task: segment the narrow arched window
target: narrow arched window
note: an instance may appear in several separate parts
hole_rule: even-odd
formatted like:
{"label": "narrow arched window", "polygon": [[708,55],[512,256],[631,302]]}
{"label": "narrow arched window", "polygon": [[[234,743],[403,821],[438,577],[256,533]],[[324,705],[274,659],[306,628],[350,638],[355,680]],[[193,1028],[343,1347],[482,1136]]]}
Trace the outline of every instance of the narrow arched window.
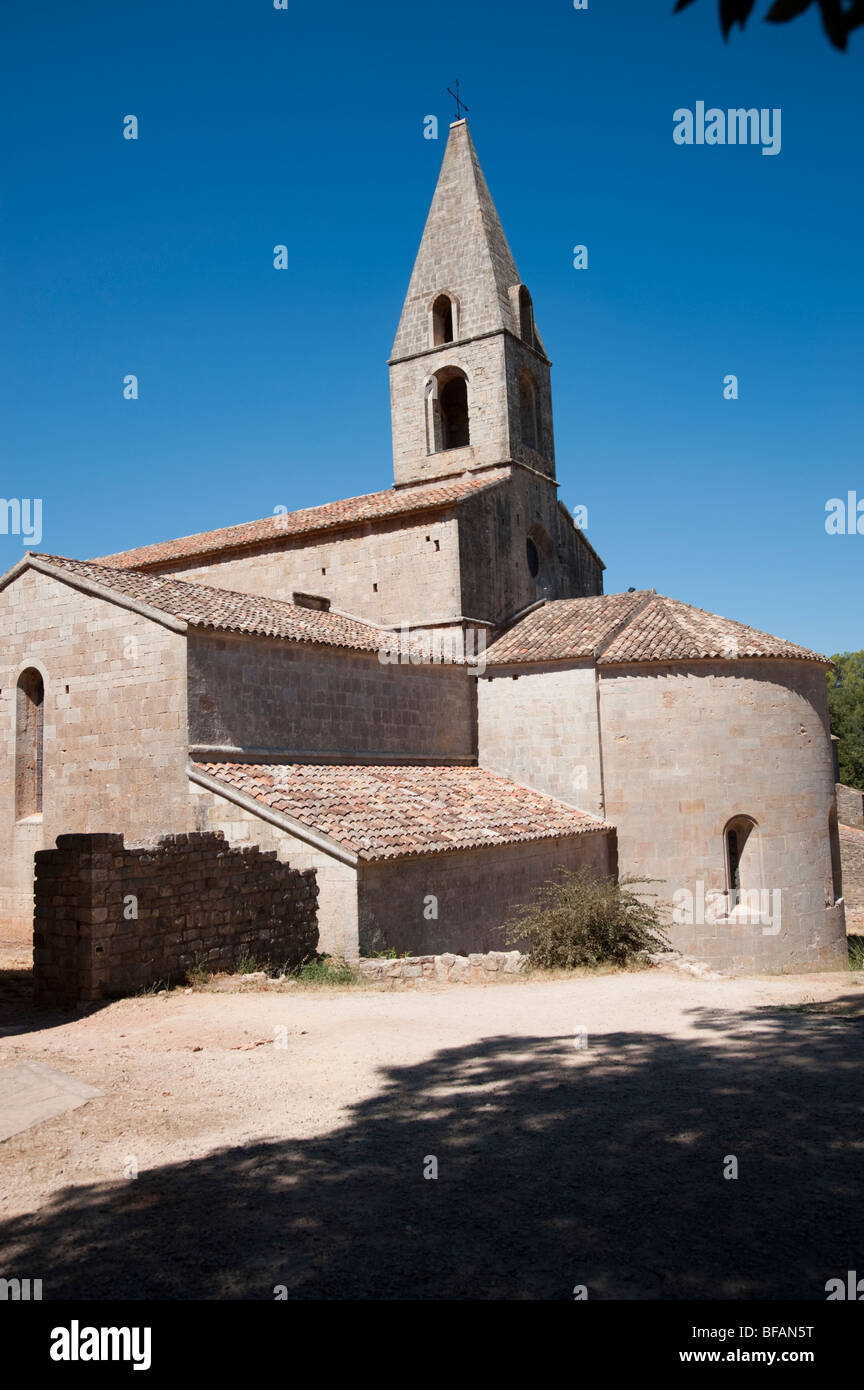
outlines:
{"label": "narrow arched window", "polygon": [[736,907],[742,900],[742,893],[758,890],[760,886],[756,824],[750,817],[738,816],[729,822],[724,832],[728,898],[730,909]]}
{"label": "narrow arched window", "polygon": [[441,424],[441,443],[444,450],[467,446],[470,441],[467,382],[462,375],[452,377],[440,388],[439,405]]}
{"label": "narrow arched window", "polygon": [[525,343],[532,347],[535,345],[533,307],[530,293],[523,285],[519,291],[520,336]]}
{"label": "narrow arched window", "polygon": [[445,294],[441,294],[436,299],[432,307],[432,334],[434,346],[450,343],[454,340],[454,317],[452,300]]}
{"label": "narrow arched window", "polygon": [[34,668],[27,668],[19,677],[16,694],[16,757],[15,780],[16,816],[19,820],[42,812],[44,716],[44,686],[41,674]]}
{"label": "narrow arched window", "polygon": [[535,384],[533,378],[529,372],[523,371],[519,379],[520,431],[522,445],[535,451],[539,450],[539,432],[537,414],[537,396]]}
{"label": "narrow arched window", "polygon": [[838,903],[843,896],[841,850],[836,807],[832,807],[829,816],[829,839],[832,877],[832,887],[833,901]]}
{"label": "narrow arched window", "polygon": [[537,587],[537,596],[543,596],[549,593],[551,548],[549,537],[540,524],[534,524],[530,529],[526,538],[526,557],[528,570]]}

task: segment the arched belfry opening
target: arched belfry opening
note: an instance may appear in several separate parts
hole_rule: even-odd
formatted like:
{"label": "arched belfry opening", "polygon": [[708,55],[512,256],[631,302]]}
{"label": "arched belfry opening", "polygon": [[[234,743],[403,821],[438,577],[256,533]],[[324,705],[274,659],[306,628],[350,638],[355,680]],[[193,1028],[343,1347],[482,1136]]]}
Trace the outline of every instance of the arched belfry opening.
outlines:
{"label": "arched belfry opening", "polygon": [[536,381],[527,369],[520,373],[519,386],[520,437],[522,445],[535,451],[540,451],[540,435]]}
{"label": "arched belfry opening", "polygon": [[437,296],[432,305],[432,346],[438,346],[447,344],[455,341],[456,317],[455,304],[449,295],[442,293]]}
{"label": "arched belfry opening", "polygon": [[442,427],[442,448],[446,450],[467,446],[470,442],[467,379],[461,374],[451,377],[440,389],[440,407]]}
{"label": "arched belfry opening", "polygon": [[482,176],[466,120],[451,125],[441,170],[411,274],[389,361],[395,485],[399,487],[460,471],[474,471],[520,462],[553,482],[555,477],[554,429],[549,361],[535,319],[531,290],[523,282]]}
{"label": "arched belfry opening", "polygon": [[438,371],[426,384],[427,442],[428,452],[435,453],[465,447],[470,444],[468,382],[465,373],[458,368],[446,367]]}
{"label": "arched belfry opening", "polygon": [[43,756],[44,732],[44,685],[41,673],[36,668],[27,668],[19,676],[16,693],[16,728],[15,793],[16,819],[20,820],[42,812]]}
{"label": "arched belfry opening", "polygon": [[531,295],[524,285],[519,288],[519,309],[520,335],[523,341],[531,347],[535,347],[534,315]]}

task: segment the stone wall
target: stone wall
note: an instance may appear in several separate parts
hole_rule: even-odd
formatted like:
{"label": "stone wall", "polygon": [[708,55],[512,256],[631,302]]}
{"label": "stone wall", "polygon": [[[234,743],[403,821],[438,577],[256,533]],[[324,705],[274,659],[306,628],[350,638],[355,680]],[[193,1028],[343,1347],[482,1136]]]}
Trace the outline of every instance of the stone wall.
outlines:
{"label": "stone wall", "polygon": [[[500,624],[542,597],[555,600],[603,593],[602,564],[560,506],[556,484],[514,467],[510,481],[465,499],[459,507],[461,610],[470,618],[482,618]],[[540,551],[540,573],[533,578],[528,565],[526,544],[530,533]],[[570,498],[573,507],[580,498]]]}
{"label": "stone wall", "polygon": [[569,837],[543,839],[411,858],[358,863],[358,917],[360,953],[369,956],[386,949],[420,955],[454,952],[479,953],[504,949],[506,942],[498,929],[516,909],[531,900],[539,886],[554,878],[559,867],[573,869],[585,865],[604,877],[615,873],[615,836],[612,830],[589,832]]}
{"label": "stone wall", "polygon": [[835,797],[824,668],[809,662],[738,660],[600,668],[600,708],[607,819],[618,827],[620,872],[658,880],[650,888],[670,910],[676,892],[690,892],[697,917],[700,892],[722,892],[727,888],[724,831],[733,816],[753,818],[762,889],[780,894],[780,928],[747,920],[696,921],[670,927],[672,945],[722,971],[769,971],[836,968],[846,963],[843,909],[835,908],[829,830]]}
{"label": "stone wall", "polygon": [[841,825],[839,831],[842,866],[843,893],[846,906],[846,925],[848,933],[864,935],[864,830]]}
{"label": "stone wall", "polygon": [[295,869],[315,871],[318,894],[319,951],[356,959],[359,950],[357,920],[357,878],[355,868],[215,792],[190,781],[189,787],[192,806],[192,824],[198,831],[220,831],[230,845],[241,847],[254,845],[263,850],[273,851],[282,862],[290,862]]}
{"label": "stone wall", "polygon": [[447,983],[499,982],[524,972],[528,969],[528,956],[514,950],[456,955],[451,953],[399,958],[362,958],[355,963],[358,973],[375,983],[416,985],[425,980]]}
{"label": "stone wall", "polygon": [[[336,534],[289,538],[240,552],[154,566],[152,572],[249,593],[265,594],[290,602],[295,591],[326,595],[336,609],[384,626],[456,623],[461,617],[491,623],[502,622],[541,596],[561,598],[602,593],[602,564],[560,508],[555,484],[516,467],[510,479],[463,500],[453,513],[434,512],[425,517],[382,520]],[[541,574],[533,579],[527,566],[526,542],[529,531],[539,526],[548,538]],[[447,457],[471,452],[453,449]]]}
{"label": "stone wall", "polygon": [[[0,931],[26,941],[32,930],[33,854],[63,833],[116,830],[137,841],[187,829],[188,795],[186,780],[186,664],[185,637],[137,613],[85,593],[35,570],[27,570],[0,592]],[[43,813],[39,816],[16,822],[14,787],[16,685],[22,669],[36,666],[44,680]]]}
{"label": "stone wall", "polygon": [[837,800],[838,819],[841,825],[845,825],[864,830],[864,792],[840,783],[835,784]]}
{"label": "stone wall", "polygon": [[598,718],[596,674],[593,661],[576,665],[529,668],[517,666],[489,672],[478,680],[478,757],[480,765],[602,818],[604,813]]}
{"label": "stone wall", "polygon": [[190,632],[188,640],[189,740],[195,746],[341,755],[349,760],[356,754],[381,756],[398,755],[412,759],[473,758],[476,746],[473,679],[465,668],[452,665],[381,664],[376,653],[222,634]]}
{"label": "stone wall", "polygon": [[244,954],[269,962],[296,965],[317,951],[315,871],[300,872],[279,861],[275,853],[229,848],[220,834],[167,836],[153,848],[125,848],[121,834],[60,835],[56,849],[37,852],[34,927],[34,996],[37,1003],[60,1006],[129,994],[158,982],[176,980],[198,962],[210,971],[230,970]]}
{"label": "stone wall", "polygon": [[[394,457],[394,477],[397,485],[422,482],[435,478],[497,465],[511,457],[505,334],[501,333],[469,342],[450,344],[392,364],[390,368],[391,416]],[[464,373],[467,380],[470,445],[431,453],[428,448],[425,386],[431,376],[443,368],[454,368]]]}
{"label": "stone wall", "polygon": [[333,607],[370,622],[388,625],[454,620],[460,616],[458,535],[454,515],[438,510],[425,516],[385,519],[342,531],[289,538],[243,552],[158,566],[158,571],[191,582],[200,582],[245,593],[262,594],[290,602],[295,591],[329,596]]}

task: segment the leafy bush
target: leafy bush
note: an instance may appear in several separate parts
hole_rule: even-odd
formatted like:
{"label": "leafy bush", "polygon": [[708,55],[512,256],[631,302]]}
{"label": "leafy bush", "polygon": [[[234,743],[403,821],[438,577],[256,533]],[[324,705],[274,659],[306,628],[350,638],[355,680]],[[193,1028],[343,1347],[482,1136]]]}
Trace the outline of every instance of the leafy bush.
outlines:
{"label": "leafy bush", "polygon": [[668,943],[662,930],[657,906],[637,895],[631,886],[651,881],[625,877],[619,880],[598,877],[585,867],[574,871],[560,870],[558,879],[544,885],[537,891],[534,901],[522,909],[502,927],[509,943],[523,945],[533,966],[551,969],[598,965],[602,963],[626,964],[641,951],[654,951],[666,948]]}
{"label": "leafy bush", "polygon": [[345,985],[355,983],[358,977],[351,965],[344,958],[322,955],[303,964],[296,973],[295,977],[299,983],[311,985]]}
{"label": "leafy bush", "polygon": [[837,654],[831,657],[835,667],[827,673],[828,693],[831,730],[839,738],[838,755],[840,782],[856,788],[864,788],[864,650]]}
{"label": "leafy bush", "polygon": [[262,971],[267,971],[267,962],[260,960],[252,954],[245,953],[236,960],[233,969],[233,974],[249,974],[258,973]]}

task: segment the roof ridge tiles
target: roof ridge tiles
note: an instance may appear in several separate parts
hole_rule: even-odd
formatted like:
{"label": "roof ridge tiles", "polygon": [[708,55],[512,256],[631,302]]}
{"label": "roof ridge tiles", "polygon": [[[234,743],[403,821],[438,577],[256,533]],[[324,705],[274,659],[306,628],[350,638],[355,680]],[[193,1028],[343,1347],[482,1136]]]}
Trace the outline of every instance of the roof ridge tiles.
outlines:
{"label": "roof ridge tiles", "polygon": [[6,582],[29,565],[72,582],[76,580],[96,590],[105,591],[134,604],[138,604],[187,626],[379,652],[383,634],[388,631],[373,623],[331,610],[309,609],[284,600],[197,583],[132,568],[121,569],[91,561],[81,561],[41,552],[29,552],[5,577]]}
{"label": "roof ridge tiles", "polygon": [[510,465],[502,465],[476,474],[464,475],[387,489],[266,517],[95,557],[91,562],[104,564],[114,568],[147,568],[205,555],[270,544],[296,536],[349,527],[378,519],[447,507],[474,493],[496,486],[509,476]]}

